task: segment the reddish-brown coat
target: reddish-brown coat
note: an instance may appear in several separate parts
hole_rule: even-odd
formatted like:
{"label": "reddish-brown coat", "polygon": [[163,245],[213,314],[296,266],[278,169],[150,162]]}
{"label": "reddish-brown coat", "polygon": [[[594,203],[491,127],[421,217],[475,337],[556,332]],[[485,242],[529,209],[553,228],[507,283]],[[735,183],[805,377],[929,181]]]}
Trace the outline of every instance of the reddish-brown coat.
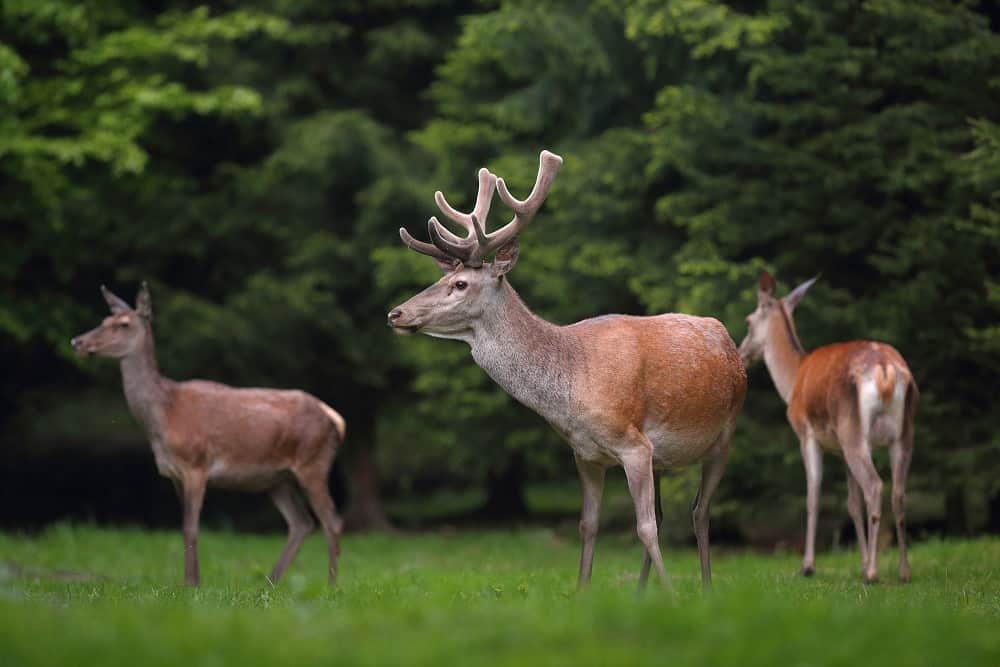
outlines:
{"label": "reddish-brown coat", "polygon": [[[852,416],[843,412],[857,410],[858,385],[864,376],[874,371],[880,394],[885,403],[891,398],[896,378],[903,378],[908,383],[912,383],[912,375],[905,361],[897,350],[888,344],[871,341],[851,341],[828,345],[812,351],[801,360],[787,408],[787,416],[796,433],[803,435],[811,428],[821,444],[830,449],[839,450],[835,432],[838,419]],[[880,381],[891,376],[891,382]]]}

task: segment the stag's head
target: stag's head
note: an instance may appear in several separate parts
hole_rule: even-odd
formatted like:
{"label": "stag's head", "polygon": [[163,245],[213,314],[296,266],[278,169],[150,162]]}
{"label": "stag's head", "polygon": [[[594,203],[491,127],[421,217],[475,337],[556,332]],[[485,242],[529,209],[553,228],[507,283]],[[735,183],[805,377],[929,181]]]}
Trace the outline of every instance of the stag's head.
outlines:
{"label": "stag's head", "polygon": [[746,319],[749,331],[739,346],[739,352],[745,366],[749,367],[763,356],[767,342],[776,327],[783,327],[797,346],[798,342],[794,332],[791,316],[795,308],[806,292],[818,278],[817,276],[801,284],[783,298],[776,298],[774,293],[776,285],[773,277],[766,270],[760,274],[758,285],[758,303],[756,308]]}
{"label": "stag's head", "polygon": [[102,285],[101,291],[111,311],[111,315],[105,318],[99,326],[72,339],[71,344],[75,351],[82,356],[97,355],[118,358],[127,356],[138,350],[144,343],[151,330],[152,307],[148,287],[144,281],[136,299],[136,309],[131,308],[129,304]]}
{"label": "stag's head", "polygon": [[[404,228],[400,229],[401,240],[410,248],[435,260],[445,275],[441,279],[388,313],[388,324],[399,334],[423,333],[444,338],[465,338],[479,317],[501,299],[504,276],[514,267],[518,257],[518,235],[533,218],[545,199],[555,175],[562,163],[562,158],[548,151],[542,151],[535,184],[529,196],[523,201],[513,197],[502,180],[483,167],[479,172],[479,187],[475,207],[471,213],[462,213],[450,206],[440,191],[435,193],[436,203],[447,218],[465,230],[465,237],[452,233],[433,216],[428,222],[429,243],[416,240]],[[498,192],[503,203],[514,211],[514,217],[508,224],[491,233],[486,233],[486,222],[494,192]]]}

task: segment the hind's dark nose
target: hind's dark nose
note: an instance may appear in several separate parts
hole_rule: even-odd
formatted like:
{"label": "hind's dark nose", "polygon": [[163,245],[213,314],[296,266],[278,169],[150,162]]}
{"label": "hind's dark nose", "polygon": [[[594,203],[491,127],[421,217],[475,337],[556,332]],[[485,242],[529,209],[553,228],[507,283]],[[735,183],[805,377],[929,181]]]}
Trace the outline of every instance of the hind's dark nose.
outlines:
{"label": "hind's dark nose", "polygon": [[395,322],[403,315],[402,310],[397,308],[388,313],[388,326],[394,326]]}
{"label": "hind's dark nose", "polygon": [[71,346],[74,350],[77,349],[80,342],[79,337],[73,337],[70,342]]}

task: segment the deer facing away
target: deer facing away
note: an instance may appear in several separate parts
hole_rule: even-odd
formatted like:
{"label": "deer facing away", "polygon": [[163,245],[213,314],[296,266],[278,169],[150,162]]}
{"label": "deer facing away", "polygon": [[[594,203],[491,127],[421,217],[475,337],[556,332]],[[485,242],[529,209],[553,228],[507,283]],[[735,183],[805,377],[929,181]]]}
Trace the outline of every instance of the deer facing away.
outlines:
{"label": "deer facing away", "polygon": [[154,354],[151,297],[144,282],[134,308],[102,286],[101,290],[112,313],[96,328],[70,341],[79,355],[99,355],[120,359],[126,402],[148,436],[160,474],[172,480],[182,505],[186,584],[199,585],[197,546],[200,513],[207,485],[246,491],[267,491],[288,524],[288,540],[271,574],[271,581],[278,580],[315,524],[300,494],[304,492],[324,531],[328,547],[330,584],[335,582],[342,524],[329,493],[326,479],[345,432],[345,422],[337,412],[313,396],[302,391],[231,387],[203,380],[176,382],[160,375]]}
{"label": "deer facing away", "polygon": [[876,556],[881,509],[882,483],[871,458],[872,447],[889,446],[892,480],[892,505],[899,549],[899,578],[908,582],[911,574],[907,554],[905,523],[905,489],[914,443],[914,422],[918,389],[908,366],[897,350],[887,344],[870,341],[855,341],[828,345],[806,353],[799,342],[792,316],[795,307],[816,279],[807,280],[782,299],[774,298],[775,281],[766,271],[759,277],[757,309],[747,317],[748,332],[740,346],[740,354],[748,366],[762,357],[780,396],[787,403],[787,417],[799,440],[807,477],[807,532],[802,574],[808,577],[814,573],[815,541],[824,451],[843,456],[847,467],[847,507],[855,528],[860,552],[863,579],[867,583],[877,580]]}
{"label": "deer facing away", "polygon": [[[606,467],[622,465],[634,503],[638,535],[646,550],[638,582],[644,587],[652,563],[663,586],[668,585],[658,544],[660,470],[702,464],[702,479],[692,514],[704,583],[710,583],[709,540],[709,502],[724,472],[735,421],[745,397],[746,375],[735,346],[724,327],[715,319],[673,314],[645,317],[607,315],[560,327],[536,317],[521,300],[506,277],[518,259],[518,234],[535,217],[563,160],[553,153],[542,151],[535,187],[524,202],[512,197],[503,181],[484,168],[479,171],[479,189],[474,210],[470,215],[453,209],[439,192],[434,196],[443,213],[467,232],[464,238],[452,233],[432,217],[428,224],[431,243],[418,241],[401,228],[401,238],[410,248],[435,258],[445,276],[389,313],[388,322],[398,334],[419,333],[465,341],[470,345],[473,358],[506,392],[544,417],[572,447],[581,481],[583,496],[580,530],[582,545],[578,583],[582,587],[590,581]],[[487,235],[484,228],[494,190],[515,215],[509,224]]]}

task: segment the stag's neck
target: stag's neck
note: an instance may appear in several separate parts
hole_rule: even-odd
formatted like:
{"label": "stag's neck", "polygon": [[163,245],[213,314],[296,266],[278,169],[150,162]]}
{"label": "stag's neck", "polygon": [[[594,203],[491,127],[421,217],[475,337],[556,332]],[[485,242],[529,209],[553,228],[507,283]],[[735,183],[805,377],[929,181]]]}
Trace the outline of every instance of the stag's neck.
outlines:
{"label": "stag's neck", "polygon": [[171,383],[169,380],[160,375],[156,361],[152,335],[147,333],[147,338],[139,349],[121,359],[121,367],[125,396],[131,412],[142,425],[151,439],[155,440],[162,436],[165,426],[165,415]]}
{"label": "stag's neck", "polygon": [[473,358],[498,384],[517,400],[535,411],[557,426],[561,424],[570,406],[573,376],[578,356],[573,338],[563,329],[532,314],[505,278],[503,286],[503,297],[498,307],[491,309],[480,318],[473,332],[471,343]]}
{"label": "stag's neck", "polygon": [[799,368],[806,354],[800,343],[790,314],[786,312],[783,304],[779,304],[777,311],[771,320],[770,329],[764,351],[764,360],[777,391],[786,404],[789,402]]}

